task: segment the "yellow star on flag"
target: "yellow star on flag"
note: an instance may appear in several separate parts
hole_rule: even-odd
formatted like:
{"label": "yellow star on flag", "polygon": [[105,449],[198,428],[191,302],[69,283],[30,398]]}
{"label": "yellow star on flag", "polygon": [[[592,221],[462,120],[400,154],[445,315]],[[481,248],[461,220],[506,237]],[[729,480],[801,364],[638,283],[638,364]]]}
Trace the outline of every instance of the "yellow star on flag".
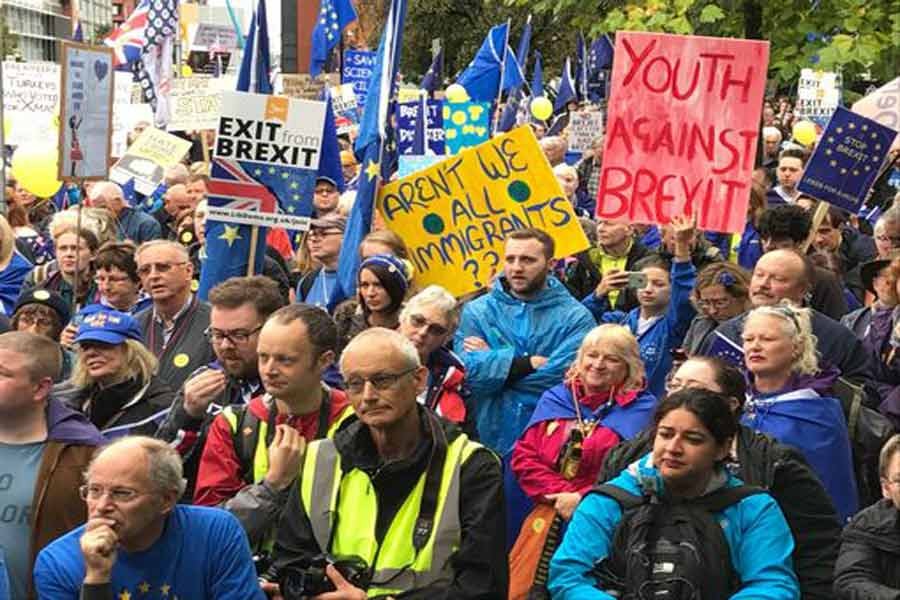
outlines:
{"label": "yellow star on flag", "polygon": [[236,240],[243,238],[239,234],[239,228],[236,226],[231,226],[226,224],[224,227],[224,232],[220,235],[218,239],[223,239],[228,243],[229,249],[233,244]]}
{"label": "yellow star on flag", "polygon": [[167,584],[165,584],[160,587],[163,596],[168,596],[169,592],[171,588],[172,587]]}
{"label": "yellow star on flag", "polygon": [[149,583],[145,581],[138,585],[139,590],[142,594],[146,594],[150,591],[151,587]]}
{"label": "yellow star on flag", "polygon": [[366,175],[368,176],[370,180],[375,178],[379,172],[379,165],[373,161],[370,160],[365,170]]}
{"label": "yellow star on flag", "polygon": [[126,589],[125,588],[118,596],[119,600],[131,600],[131,596],[130,592]]}

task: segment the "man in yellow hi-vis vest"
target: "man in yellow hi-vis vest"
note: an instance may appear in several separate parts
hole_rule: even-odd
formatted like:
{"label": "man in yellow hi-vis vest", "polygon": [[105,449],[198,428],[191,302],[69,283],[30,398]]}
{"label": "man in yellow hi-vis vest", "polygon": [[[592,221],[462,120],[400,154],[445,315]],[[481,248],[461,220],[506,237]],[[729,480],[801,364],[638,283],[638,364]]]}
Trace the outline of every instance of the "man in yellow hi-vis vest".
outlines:
{"label": "man in yellow hi-vis vest", "polygon": [[301,577],[309,572],[307,565],[325,552],[339,564],[351,558],[365,569],[366,589],[352,585],[334,565],[326,567],[324,585],[336,590],[335,600],[399,596],[435,599],[506,598],[508,573],[505,545],[505,519],[501,464],[496,455],[417,403],[417,396],[425,387],[428,370],[422,366],[416,348],[398,332],[372,327],[351,340],[341,358],[341,370],[358,420],[337,432],[333,439],[318,440],[308,445],[300,480],[292,489],[277,534],[273,561],[279,578],[292,571]]}

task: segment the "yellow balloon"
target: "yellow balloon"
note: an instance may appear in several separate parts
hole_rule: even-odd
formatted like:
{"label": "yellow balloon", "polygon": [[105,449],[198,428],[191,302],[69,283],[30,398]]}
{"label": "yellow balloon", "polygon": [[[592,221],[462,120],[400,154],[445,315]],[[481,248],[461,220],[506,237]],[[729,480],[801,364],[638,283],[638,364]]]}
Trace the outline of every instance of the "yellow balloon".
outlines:
{"label": "yellow balloon", "polygon": [[535,118],[543,121],[548,119],[553,114],[553,106],[549,99],[545,97],[540,97],[533,99],[530,105],[530,109],[532,114]]}
{"label": "yellow balloon", "polygon": [[61,182],[57,180],[58,171],[57,162],[57,149],[54,143],[40,142],[28,142],[17,147],[12,157],[12,173],[16,180],[24,189],[41,198],[47,198],[53,196],[60,188]]}
{"label": "yellow balloon", "polygon": [[462,85],[455,83],[447,87],[445,92],[445,96],[450,103],[459,103],[468,101],[469,97],[468,93]]}
{"label": "yellow balloon", "polygon": [[806,146],[812,145],[816,139],[816,129],[815,124],[810,121],[800,121],[795,123],[792,130],[792,136],[795,141]]}
{"label": "yellow balloon", "polygon": [[184,78],[188,78],[192,76],[193,72],[192,67],[191,69],[190,65],[184,64],[181,68],[181,76]]}

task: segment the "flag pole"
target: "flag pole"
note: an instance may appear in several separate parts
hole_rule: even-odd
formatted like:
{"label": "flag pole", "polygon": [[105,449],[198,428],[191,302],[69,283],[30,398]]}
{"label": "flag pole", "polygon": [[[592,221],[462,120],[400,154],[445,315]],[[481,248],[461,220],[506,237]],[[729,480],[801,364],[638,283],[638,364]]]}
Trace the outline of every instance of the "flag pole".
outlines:
{"label": "flag pole", "polygon": [[6,56],[0,56],[0,210],[3,214],[7,214],[6,183],[6,153],[4,123],[4,104],[2,100],[4,96],[3,85],[3,68],[2,63]]}
{"label": "flag pole", "polygon": [[246,275],[249,277],[255,275],[255,266],[256,248],[258,243],[259,231],[259,226],[254,224],[251,228],[250,247],[249,252],[247,270]]}

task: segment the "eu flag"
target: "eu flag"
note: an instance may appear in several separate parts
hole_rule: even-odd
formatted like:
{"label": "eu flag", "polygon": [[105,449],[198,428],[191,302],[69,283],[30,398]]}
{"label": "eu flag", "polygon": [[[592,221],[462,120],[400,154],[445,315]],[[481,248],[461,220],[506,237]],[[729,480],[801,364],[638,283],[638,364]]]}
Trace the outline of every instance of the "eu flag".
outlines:
{"label": "eu flag", "polygon": [[424,76],[420,85],[420,88],[428,92],[429,97],[433,97],[435,91],[441,87],[443,77],[444,59],[444,51],[441,47],[434,57],[428,70]]}
{"label": "eu flag", "polygon": [[545,95],[543,81],[542,58],[540,51],[536,50],[535,53],[535,61],[531,85],[532,98],[542,97]]}
{"label": "eu flag", "polygon": [[744,355],[743,348],[735,342],[716,330],[713,334],[713,339],[706,354],[711,357],[718,358],[725,361],[742,370],[744,369]]}
{"label": "eu flag", "polygon": [[475,102],[495,102],[499,94],[503,66],[508,48],[508,40],[509,24],[505,23],[491,28],[482,45],[473,59],[456,81],[465,88],[471,100]]}
{"label": "eu flag", "polygon": [[350,0],[321,0],[319,14],[316,26],[312,33],[310,75],[315,76],[321,73],[333,48],[340,42],[343,30],[347,25],[357,19],[357,14]]}
{"label": "eu flag", "polygon": [[571,60],[567,57],[557,92],[553,108],[555,114],[565,109],[568,103],[576,100],[576,93],[571,71]]}
{"label": "eu flag", "polygon": [[522,33],[516,53],[516,66],[521,69],[522,83],[513,88],[510,92],[503,110],[501,114],[497,130],[500,132],[505,132],[511,129],[516,125],[517,117],[524,99],[524,93],[522,87],[525,82],[525,73],[530,45],[531,31],[531,17],[529,16]]}

